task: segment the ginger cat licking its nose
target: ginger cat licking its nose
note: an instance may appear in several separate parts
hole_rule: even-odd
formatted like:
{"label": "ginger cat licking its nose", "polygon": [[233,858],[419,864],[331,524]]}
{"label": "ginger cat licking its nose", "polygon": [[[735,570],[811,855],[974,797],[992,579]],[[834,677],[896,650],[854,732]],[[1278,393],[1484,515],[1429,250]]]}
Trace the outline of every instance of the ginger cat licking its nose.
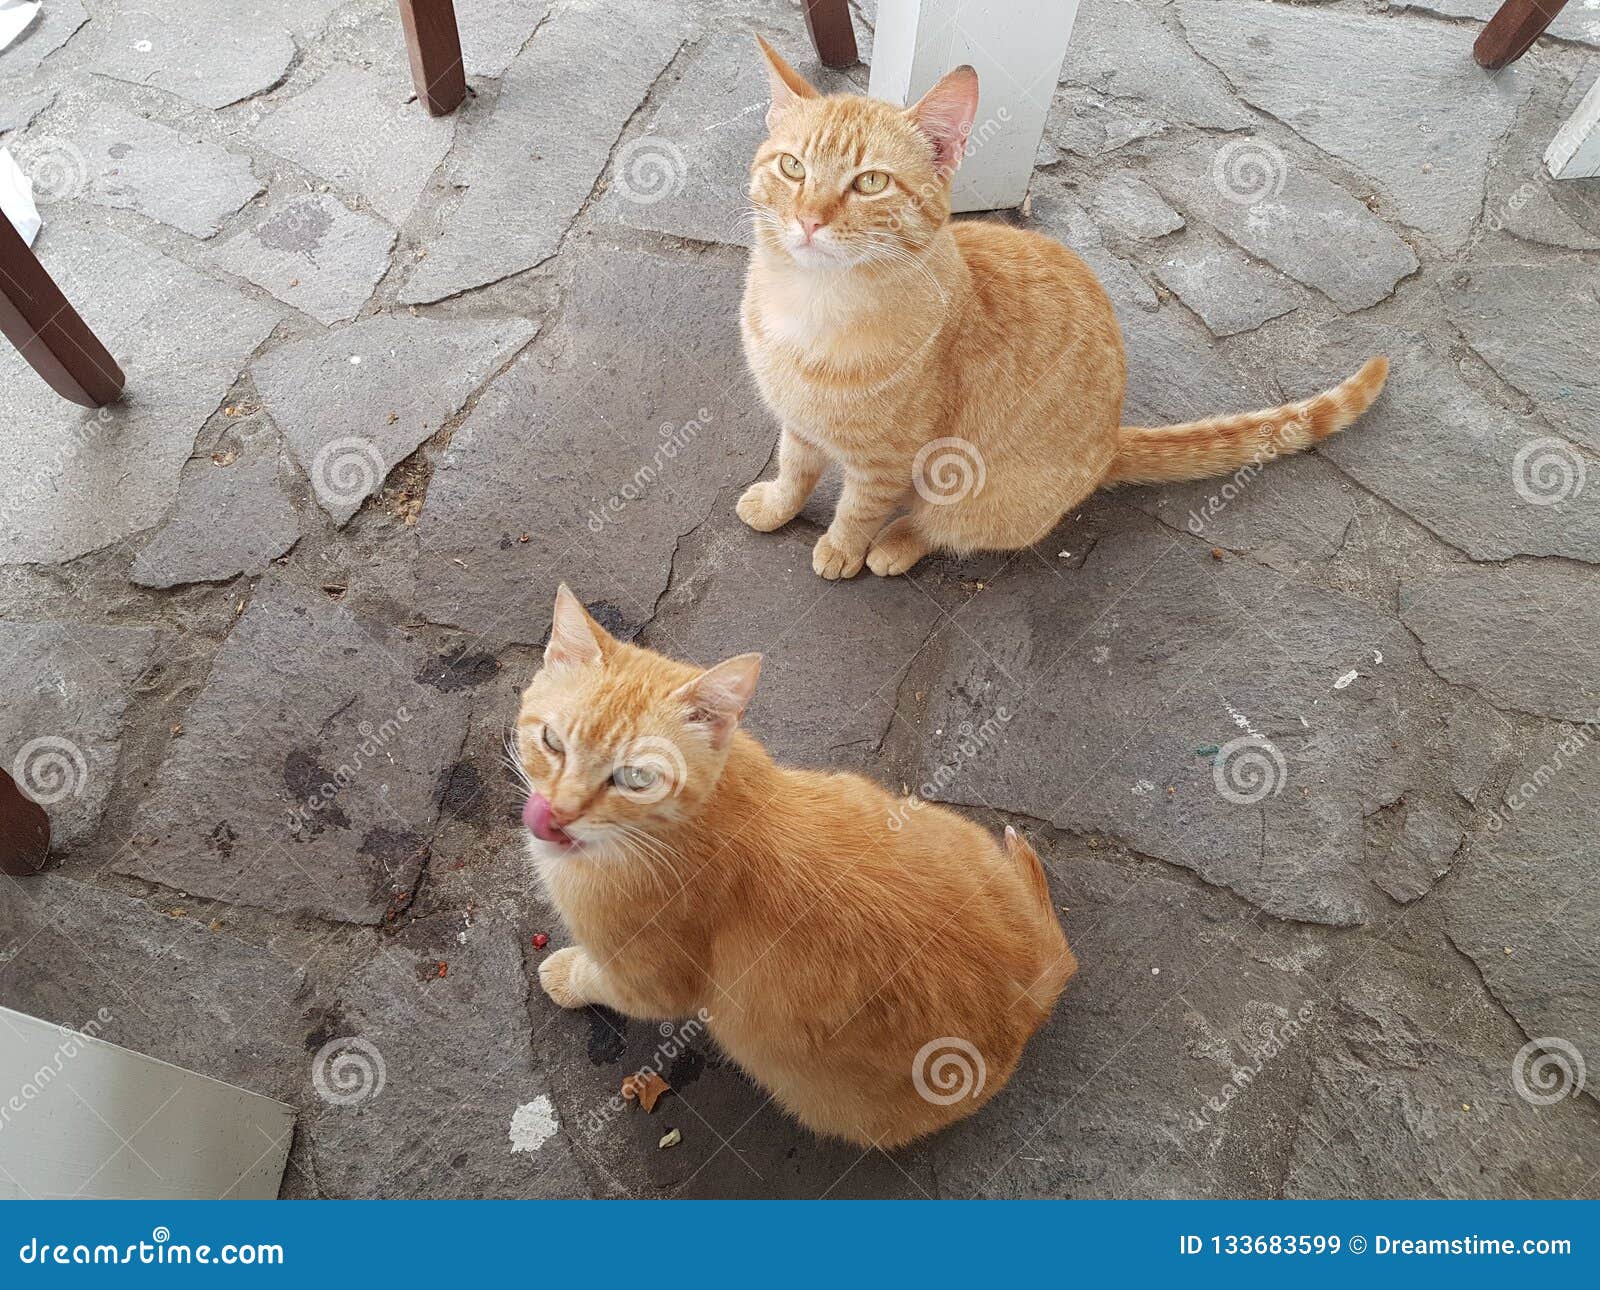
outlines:
{"label": "ginger cat licking its nose", "polygon": [[761,393],[782,425],[777,478],[752,485],[738,502],[738,515],[755,530],[774,530],[798,515],[830,460],[843,469],[843,488],[831,525],[814,549],[814,571],[829,579],[854,576],[864,563],[877,575],[903,574],[927,553],[1023,548],[1044,538],[1067,511],[1105,484],[1182,481],[1217,474],[1305,448],[1350,424],[1378,397],[1388,366],[1380,356],[1332,390],[1274,409],[1155,429],[1120,425],[1126,370],[1119,327],[1108,298],[1086,264],[1046,236],[991,222],[950,222],[950,185],[976,114],[979,84],[970,66],[951,71],[909,110],[856,94],[822,97],[763,40],[772,89],[768,136],[750,169],[756,233],[742,309],[744,351]]}
{"label": "ginger cat licking its nose", "polygon": [[1044,1021],[1077,965],[1055,916],[1042,864],[1026,842],[1008,828],[1003,846],[974,824],[940,805],[901,802],[860,776],[782,768],[737,724],[756,686],[761,656],[742,654],[706,671],[612,639],[562,585],[543,666],[524,694],[516,729],[516,755],[530,792],[524,814],[538,877],[578,944],[552,953],[539,968],[542,988],[560,1006],[605,1005],[633,1017],[661,1019],[704,1013],[718,1045],[794,1116],[817,1133],[886,1148],[909,1142],[976,1111],[1007,1082],[1028,1039]]}

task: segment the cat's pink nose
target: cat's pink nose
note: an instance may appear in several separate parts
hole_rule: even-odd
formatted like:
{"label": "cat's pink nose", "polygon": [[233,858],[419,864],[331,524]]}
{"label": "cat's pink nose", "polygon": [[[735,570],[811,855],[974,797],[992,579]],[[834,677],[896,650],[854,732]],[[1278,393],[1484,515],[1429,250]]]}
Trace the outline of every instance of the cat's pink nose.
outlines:
{"label": "cat's pink nose", "polygon": [[809,243],[813,240],[814,234],[823,226],[824,220],[811,217],[797,217],[797,222],[803,233],[805,242]]}

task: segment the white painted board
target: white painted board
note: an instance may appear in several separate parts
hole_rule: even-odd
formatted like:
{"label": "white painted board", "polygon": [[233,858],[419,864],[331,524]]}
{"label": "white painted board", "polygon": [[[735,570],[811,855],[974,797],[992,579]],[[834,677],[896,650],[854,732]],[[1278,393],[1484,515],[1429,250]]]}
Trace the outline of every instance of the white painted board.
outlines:
{"label": "white painted board", "polygon": [[1598,76],[1572,117],[1558,131],[1545,155],[1545,164],[1552,177],[1558,179],[1594,178],[1600,175],[1600,78]]}
{"label": "white painted board", "polygon": [[279,1190],[294,1127],[294,1109],[275,1100],[0,1006],[0,1199],[36,1198],[157,1199],[276,1199]]}
{"label": "white painted board", "polygon": [[956,176],[952,197],[955,211],[1006,209],[1019,206],[1025,197],[1080,0],[880,0],[874,32],[869,93],[905,106],[917,100],[943,75],[961,64],[972,64],[979,77],[979,103],[968,152]]}

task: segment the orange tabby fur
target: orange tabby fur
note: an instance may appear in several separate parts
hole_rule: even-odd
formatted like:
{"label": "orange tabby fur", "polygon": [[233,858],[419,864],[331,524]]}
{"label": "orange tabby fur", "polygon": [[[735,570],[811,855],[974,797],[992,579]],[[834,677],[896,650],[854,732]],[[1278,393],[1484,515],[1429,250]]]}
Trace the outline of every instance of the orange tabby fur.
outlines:
{"label": "orange tabby fur", "polygon": [[[1379,356],[1329,392],[1280,408],[1156,429],[1119,425],[1127,370],[1112,304],[1088,267],[1067,248],[1042,235],[996,223],[950,221],[950,183],[977,108],[977,78],[971,68],[956,68],[910,110],[855,94],[822,97],[763,41],[773,89],[768,136],[750,170],[757,229],[741,315],[746,357],[764,398],[782,424],[778,477],[749,487],[737,513],[758,531],[776,529],[799,513],[829,460],[843,467],[844,487],[832,523],[814,549],[813,568],[826,578],[851,577],[865,564],[880,576],[902,573],[930,550],[1018,549],[1044,539],[1066,512],[1104,484],[1186,481],[1303,449],[1353,422],[1382,392],[1388,362]],[[877,194],[858,193],[852,184],[867,171],[886,172],[891,182]],[[799,180],[783,173],[784,156],[805,169]]]}
{"label": "orange tabby fur", "polygon": [[[610,638],[563,585],[543,668],[525,692],[517,725],[518,760],[533,793],[542,794],[575,848],[531,839],[532,856],[548,894],[578,943],[548,956],[539,973],[544,990],[562,1007],[602,1004],[640,1018],[673,1018],[706,1011],[717,1043],[792,1114],[817,1133],[891,1148],[973,1113],[1006,1083],[1027,1040],[1047,1016],[1077,964],[1055,919],[1042,866],[1027,844],[1009,829],[1004,848],[955,812],[929,803],[912,810],[860,776],[781,768],[736,724],[759,673],[759,656],[745,655],[705,671]],[[968,1096],[950,1097],[955,1070],[926,1045],[968,1043],[981,1059],[983,1078]],[[609,783],[616,766],[641,761],[663,773],[646,801]],[[913,1067],[923,1052],[921,1077],[936,1099],[921,1096]],[[564,750],[555,754],[545,740],[546,725]]]}

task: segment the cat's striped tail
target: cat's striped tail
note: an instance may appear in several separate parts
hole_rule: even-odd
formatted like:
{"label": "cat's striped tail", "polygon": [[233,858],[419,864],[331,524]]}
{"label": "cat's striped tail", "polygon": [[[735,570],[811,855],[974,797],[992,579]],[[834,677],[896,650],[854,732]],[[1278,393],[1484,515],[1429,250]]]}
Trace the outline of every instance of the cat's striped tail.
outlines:
{"label": "cat's striped tail", "polygon": [[1358,372],[1331,389],[1301,401],[1266,410],[1157,428],[1120,427],[1117,448],[1106,483],[1155,483],[1185,481],[1229,473],[1305,449],[1351,424],[1377,399],[1386,381],[1389,360],[1381,356],[1370,359]]}

